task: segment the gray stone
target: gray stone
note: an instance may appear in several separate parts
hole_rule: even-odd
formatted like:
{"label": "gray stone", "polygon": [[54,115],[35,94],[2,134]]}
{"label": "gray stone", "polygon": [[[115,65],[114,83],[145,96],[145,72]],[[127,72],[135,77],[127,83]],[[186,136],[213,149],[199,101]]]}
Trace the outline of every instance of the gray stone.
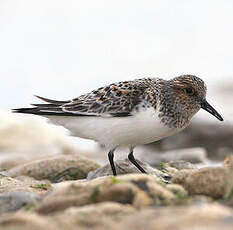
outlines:
{"label": "gray stone", "polygon": [[57,154],[47,153],[33,154],[33,151],[31,154],[18,152],[15,153],[11,152],[12,153],[6,152],[0,152],[0,170],[5,171],[17,166],[29,163],[33,161],[44,159],[50,157],[58,156]]}
{"label": "gray stone", "polygon": [[211,196],[199,195],[193,195],[191,196],[190,196],[188,200],[188,204],[202,205],[205,204],[205,205],[208,204],[213,203],[213,198],[209,197]]}
{"label": "gray stone", "polygon": [[208,161],[207,157],[206,156],[206,152],[204,148],[188,148],[186,149],[181,149],[173,150],[158,154],[159,153],[150,153],[142,154],[140,155],[140,159],[141,159],[149,164],[153,166],[160,166],[158,165],[162,162],[178,161],[182,160],[187,162],[196,163],[207,163]]}
{"label": "gray stone", "polygon": [[[123,160],[121,160],[115,161],[115,165],[116,169],[118,175],[124,174],[137,173],[142,173],[127,159]],[[107,164],[89,173],[87,179],[89,180],[100,177],[105,176],[112,175],[112,171],[111,167],[109,163],[107,163]],[[164,181],[165,178],[170,176],[168,174],[161,172],[161,171],[151,167],[149,164],[137,160],[139,164],[143,167],[148,174],[151,174],[157,176],[159,182],[159,180]]]}
{"label": "gray stone", "polygon": [[177,160],[179,161],[171,161],[167,163],[168,166],[174,168],[179,169],[177,170],[186,169],[197,169],[197,167],[193,164],[192,163],[181,160]]}
{"label": "gray stone", "polygon": [[13,192],[9,192],[0,194],[0,213],[12,211],[15,211],[21,208],[26,205],[35,203],[41,199],[39,195],[36,194],[31,192],[15,191]]}
{"label": "gray stone", "polygon": [[28,178],[27,180],[21,180],[14,178],[13,178],[6,176],[1,175],[0,178],[0,194],[3,193],[19,191],[26,192],[31,192],[35,193],[39,195],[43,195],[49,191],[52,190],[52,187],[50,183],[49,182],[37,181],[38,180]]}
{"label": "gray stone", "polygon": [[86,178],[87,174],[91,171],[96,169],[101,166],[96,163],[90,160],[83,157],[76,156],[70,155],[59,155],[61,156],[51,157],[31,162],[26,164],[20,165],[7,171],[7,174],[11,177],[23,176],[27,176],[32,177],[39,180],[46,179],[50,180],[52,182],[58,182],[66,180],[73,180]]}

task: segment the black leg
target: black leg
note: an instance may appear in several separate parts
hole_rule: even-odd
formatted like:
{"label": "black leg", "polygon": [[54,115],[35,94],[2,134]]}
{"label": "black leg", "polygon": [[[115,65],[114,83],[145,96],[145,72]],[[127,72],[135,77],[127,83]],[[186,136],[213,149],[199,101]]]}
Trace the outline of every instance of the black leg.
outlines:
{"label": "black leg", "polygon": [[113,175],[116,176],[116,174],[117,176],[116,171],[113,159],[114,157],[114,151],[115,149],[111,150],[110,150],[108,154],[109,161],[110,163]]}
{"label": "black leg", "polygon": [[146,173],[146,172],[138,163],[135,159],[133,153],[133,149],[130,149],[130,154],[129,152],[128,158],[132,164],[133,163],[142,173]]}

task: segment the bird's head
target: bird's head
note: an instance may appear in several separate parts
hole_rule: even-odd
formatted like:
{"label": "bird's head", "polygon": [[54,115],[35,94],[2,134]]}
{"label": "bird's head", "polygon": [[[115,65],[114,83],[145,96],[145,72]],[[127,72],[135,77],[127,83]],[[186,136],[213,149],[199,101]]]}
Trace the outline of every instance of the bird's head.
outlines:
{"label": "bird's head", "polygon": [[173,119],[177,121],[178,126],[183,126],[189,122],[193,115],[197,113],[201,108],[212,114],[214,116],[221,121],[223,121],[223,119],[219,113],[206,101],[206,93],[207,89],[205,84],[203,80],[195,76],[191,75],[181,75],[183,76],[176,77],[168,81],[166,85],[163,90],[163,94],[166,95],[163,102],[166,108],[171,110],[167,112],[168,116],[173,117]]}

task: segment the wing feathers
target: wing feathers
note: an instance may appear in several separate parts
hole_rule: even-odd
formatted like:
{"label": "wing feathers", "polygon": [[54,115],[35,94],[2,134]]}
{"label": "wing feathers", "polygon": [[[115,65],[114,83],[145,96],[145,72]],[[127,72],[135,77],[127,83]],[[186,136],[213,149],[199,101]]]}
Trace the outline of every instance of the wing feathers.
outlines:
{"label": "wing feathers", "polygon": [[105,87],[102,87],[89,93],[80,96],[72,100],[61,101],[55,100],[50,99],[35,95],[38,98],[47,103],[41,104],[32,104],[35,108],[21,108],[13,110],[14,112],[23,113],[29,113],[41,115],[60,115],[83,116],[121,117],[128,116],[132,115],[132,111],[133,111],[143,102],[148,102],[146,93],[146,89],[148,89],[151,83],[151,79],[139,79],[134,81],[128,81],[111,84]]}

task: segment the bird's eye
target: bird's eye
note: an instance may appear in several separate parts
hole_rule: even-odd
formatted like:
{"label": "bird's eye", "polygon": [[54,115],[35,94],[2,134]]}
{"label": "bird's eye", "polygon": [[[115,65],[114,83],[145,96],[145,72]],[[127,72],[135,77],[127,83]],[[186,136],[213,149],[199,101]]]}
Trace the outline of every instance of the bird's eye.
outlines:
{"label": "bird's eye", "polygon": [[186,88],[185,91],[187,95],[191,96],[195,94],[195,92],[193,88]]}

